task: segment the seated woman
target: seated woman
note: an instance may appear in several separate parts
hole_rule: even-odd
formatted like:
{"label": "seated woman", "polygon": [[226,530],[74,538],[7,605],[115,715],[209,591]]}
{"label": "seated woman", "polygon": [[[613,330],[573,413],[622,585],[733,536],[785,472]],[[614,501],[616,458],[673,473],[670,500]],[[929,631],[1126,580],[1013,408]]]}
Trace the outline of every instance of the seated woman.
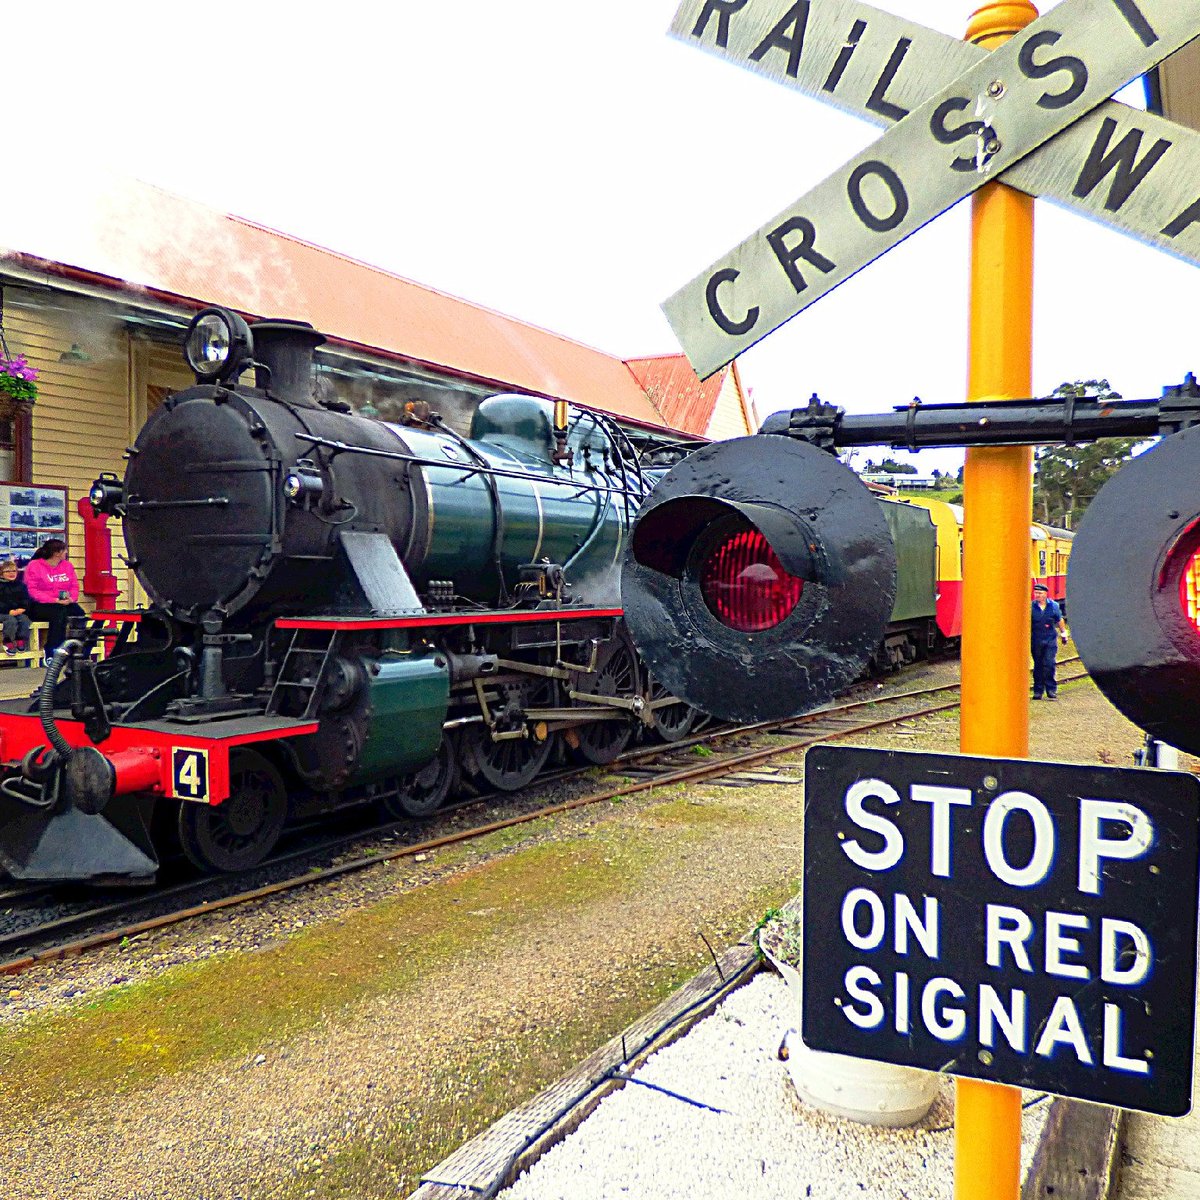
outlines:
{"label": "seated woman", "polygon": [[25,571],[24,581],[32,602],[29,615],[35,621],[46,621],[49,625],[45,651],[49,656],[65,639],[68,620],[74,616],[84,616],[84,609],[78,605],[79,585],[74,568],[66,558],[66,544],[62,539],[52,538],[42,544],[35,552]]}

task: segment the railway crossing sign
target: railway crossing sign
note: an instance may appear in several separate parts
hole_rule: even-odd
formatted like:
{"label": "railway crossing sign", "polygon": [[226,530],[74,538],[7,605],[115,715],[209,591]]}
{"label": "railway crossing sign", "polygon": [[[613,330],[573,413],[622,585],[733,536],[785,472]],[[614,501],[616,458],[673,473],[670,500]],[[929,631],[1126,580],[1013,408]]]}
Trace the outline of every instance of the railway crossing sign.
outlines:
{"label": "railway crossing sign", "polygon": [[1195,1034],[1197,891],[1200,869],[1200,781],[1186,773],[825,746],[807,752],[803,901],[803,1041],[813,1049],[960,1075],[1170,1116],[1189,1112]]}
{"label": "railway crossing sign", "polygon": [[671,28],[675,35],[813,96],[891,126],[873,145],[770,221],[666,301],[663,309],[697,374],[707,377],[971,192],[994,179],[1071,206],[1200,263],[1200,134],[1108,100],[1114,92],[1200,35],[1200,11],[1192,0],[1064,0],[991,53],[851,0],[683,0]]}

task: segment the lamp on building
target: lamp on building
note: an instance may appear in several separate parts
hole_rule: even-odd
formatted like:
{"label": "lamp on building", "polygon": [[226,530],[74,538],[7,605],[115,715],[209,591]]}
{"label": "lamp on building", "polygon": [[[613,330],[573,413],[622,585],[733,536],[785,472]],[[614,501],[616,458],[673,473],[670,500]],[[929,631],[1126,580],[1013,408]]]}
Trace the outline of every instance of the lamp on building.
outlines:
{"label": "lamp on building", "polygon": [[82,347],[79,343],[72,343],[71,348],[61,353],[59,357],[59,362],[87,363],[92,361],[91,357]]}

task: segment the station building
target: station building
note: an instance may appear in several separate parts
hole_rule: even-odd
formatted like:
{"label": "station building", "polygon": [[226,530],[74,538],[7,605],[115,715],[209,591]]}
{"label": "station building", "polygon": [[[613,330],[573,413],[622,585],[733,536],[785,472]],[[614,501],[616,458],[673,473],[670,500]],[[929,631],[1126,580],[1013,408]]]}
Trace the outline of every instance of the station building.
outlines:
{"label": "station building", "polygon": [[[329,339],[317,353],[319,391],[344,400],[362,414],[394,420],[409,401],[424,401],[464,434],[480,400],[502,391],[559,399],[613,416],[632,436],[669,430],[710,440],[753,433],[759,423],[735,365],[702,383],[681,355],[623,360],[559,335],[278,232],[134,181],[108,178],[85,189],[60,189],[6,210],[0,236],[0,331],[10,356],[23,355],[38,373],[36,402],[17,404],[0,391],[0,482],[67,488],[69,549],[82,577],[82,526],[74,506],[102,470],[123,474],[125,451],[149,415],[170,392],[194,383],[181,355],[181,335],[196,310],[216,303],[250,318],[281,317],[308,321]],[[115,564],[122,605],[145,600],[119,559]],[[122,552],[119,530],[114,530],[114,553]]]}

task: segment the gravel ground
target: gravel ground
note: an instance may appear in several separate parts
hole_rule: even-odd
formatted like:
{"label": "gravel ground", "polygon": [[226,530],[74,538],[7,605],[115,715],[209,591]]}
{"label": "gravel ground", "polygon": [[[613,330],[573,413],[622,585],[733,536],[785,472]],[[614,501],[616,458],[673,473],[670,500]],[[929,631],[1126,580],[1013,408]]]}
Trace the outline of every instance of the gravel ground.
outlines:
{"label": "gravel ground", "polygon": [[[324,1012],[316,1023],[288,1037],[267,1038],[250,1053],[147,1079],[119,1097],[82,1087],[30,1115],[13,1115],[0,1103],[6,1194],[62,1200],[280,1198],[402,1195],[417,1179],[394,1149],[398,1138],[416,1147],[422,1170],[495,1118],[479,1097],[498,1091],[499,1111],[532,1095],[583,1055],[550,1043],[590,1014],[604,1012],[615,1022],[587,1044],[598,1044],[661,996],[645,983],[651,973],[661,983],[687,976],[705,956],[697,931],[732,941],[751,896],[788,897],[800,872],[800,788],[762,784],[743,788],[709,787],[568,814],[508,842],[379,867],[347,879],[202,920],[66,963],[44,966],[16,980],[0,1007],[0,1041],[54,1010],[77,1012],[85,1029],[92,1004],[111,1005],[112,985],[156,979],[166,967],[268,951],[301,932],[333,925],[377,902],[419,888],[447,888],[466,877],[485,880],[493,863],[538,840],[593,845],[599,835],[656,828],[661,848],[634,888],[537,910],[477,942],[410,988]],[[1034,705],[1032,753],[1049,758],[1125,763],[1139,736],[1087,684],[1064,688],[1058,705]],[[957,713],[861,739],[864,744],[947,751],[957,744]],[[956,664],[939,664],[895,684],[901,690],[954,678]],[[448,907],[447,922],[490,929],[486,914]],[[668,799],[703,821],[679,824],[661,809]],[[0,1078],[0,1097],[20,1098],[21,1080]],[[912,1197],[939,1194],[927,1178]]]}
{"label": "gravel ground", "polygon": [[[850,1194],[869,1200],[950,1200],[953,1189],[953,1085],[947,1081],[926,1118],[908,1129],[879,1129],[831,1117],[799,1100],[777,1055],[788,998],[786,984],[774,973],[762,972],[680,1040],[653,1056],[633,1078],[688,1098],[695,1104],[631,1083],[607,1096],[577,1131],[541,1158],[501,1196],[506,1200],[724,1200],[747,1196],[758,1200],[842,1200]],[[1022,1171],[1027,1170],[1047,1112],[1048,1098],[1039,1093],[1024,1093]]]}
{"label": "gravel ground", "polygon": [[[101,947],[81,958],[48,963],[13,979],[12,988],[0,989],[0,1028],[114,986],[151,979],[165,968],[203,961],[216,955],[259,950],[297,931],[323,924],[382,900],[426,886],[494,856],[492,852],[467,843],[389,861],[340,878],[129,938],[119,946]],[[374,835],[349,844],[337,854],[321,856],[320,866],[334,865],[467,829],[487,819],[498,821],[596,791],[600,775],[530,789],[515,799],[501,798],[484,809],[474,805],[393,835]],[[526,844],[554,836],[554,830],[585,831],[604,819],[603,814],[585,809],[522,827]],[[213,897],[250,889],[304,869],[248,875],[237,887],[213,888]],[[50,903],[38,906],[37,921],[87,910],[87,901],[63,902],[60,913]],[[31,922],[23,913],[0,911],[0,930],[21,927]],[[643,807],[657,800],[636,796],[630,803]],[[200,896],[188,898],[188,905],[201,904]]]}

